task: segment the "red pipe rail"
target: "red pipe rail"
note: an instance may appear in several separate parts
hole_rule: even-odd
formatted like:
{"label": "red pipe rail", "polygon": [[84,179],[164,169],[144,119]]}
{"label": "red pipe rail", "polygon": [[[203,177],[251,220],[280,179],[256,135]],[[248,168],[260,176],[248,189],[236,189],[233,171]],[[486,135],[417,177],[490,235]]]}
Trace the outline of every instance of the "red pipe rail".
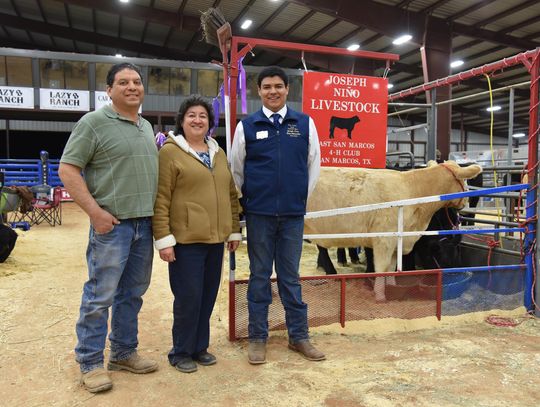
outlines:
{"label": "red pipe rail", "polygon": [[[257,46],[273,49],[294,50],[304,52],[309,52],[321,54],[326,54],[348,56],[380,60],[385,60],[388,68],[391,62],[399,61],[399,55],[395,54],[359,50],[357,51],[351,51],[341,48],[282,41],[270,40],[255,38],[232,36],[230,65],[224,68],[224,75],[228,69],[230,76],[230,86],[229,90],[230,96],[230,112],[231,134],[231,141],[236,127],[237,103],[237,95],[236,91],[239,72],[238,69],[238,61]],[[224,67],[227,59],[223,54]],[[244,44],[243,48],[239,50],[239,46]]]}
{"label": "red pipe rail", "polygon": [[[238,64],[240,59],[257,46],[274,49],[294,50],[303,52],[348,56],[380,60],[385,60],[388,69],[391,63],[399,60],[399,55],[395,54],[359,50],[357,51],[351,51],[341,48],[332,47],[290,42],[236,36],[232,36],[230,50],[230,62],[227,54],[228,50],[228,43],[219,44],[222,54],[222,66],[224,77],[224,92],[225,96],[229,96],[230,104],[230,137],[231,143],[236,128],[237,104],[237,87],[239,71]],[[229,282],[229,300],[230,304],[229,313],[229,339],[234,341],[235,318],[234,309],[235,287],[235,282],[231,279]],[[231,145],[227,145],[227,154],[230,150]],[[242,49],[238,50],[240,45],[245,45]],[[341,321],[344,325],[344,314]],[[230,83],[226,79],[230,77]]]}
{"label": "red pipe rail", "polygon": [[435,88],[450,85],[461,81],[467,79],[516,65],[521,63],[526,66],[529,71],[532,65],[531,60],[534,60],[540,51],[539,49],[521,53],[511,57],[465,71],[416,86],[403,91],[391,94],[387,97],[389,102],[398,99],[424,92]]}

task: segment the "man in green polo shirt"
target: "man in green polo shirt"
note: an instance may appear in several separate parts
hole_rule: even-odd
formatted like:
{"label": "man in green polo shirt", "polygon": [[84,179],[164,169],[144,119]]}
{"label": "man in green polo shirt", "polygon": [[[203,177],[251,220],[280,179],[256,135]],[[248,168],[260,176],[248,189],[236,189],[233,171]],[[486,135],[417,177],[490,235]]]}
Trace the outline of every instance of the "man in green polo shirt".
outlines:
{"label": "man in green polo shirt", "polygon": [[125,370],[135,373],[148,373],[157,370],[158,364],[137,354],[138,313],[142,305],[142,297],[150,283],[153,254],[151,220],[157,187],[158,157],[151,125],[137,113],[144,97],[144,89],[139,68],[129,63],[113,65],[107,76],[107,92],[113,103],[81,118],[70,136],[60,161],[59,174],[67,190],[76,203],[87,213],[90,219],[90,232],[87,250],[88,280],[84,285],[79,318],[76,327],[78,342],[75,349],[76,358],[82,372],[81,383],[89,391],[94,393],[111,389],[112,381],[104,366],[104,356],[109,308],[112,307],[111,331],[109,337],[111,351],[107,370]]}

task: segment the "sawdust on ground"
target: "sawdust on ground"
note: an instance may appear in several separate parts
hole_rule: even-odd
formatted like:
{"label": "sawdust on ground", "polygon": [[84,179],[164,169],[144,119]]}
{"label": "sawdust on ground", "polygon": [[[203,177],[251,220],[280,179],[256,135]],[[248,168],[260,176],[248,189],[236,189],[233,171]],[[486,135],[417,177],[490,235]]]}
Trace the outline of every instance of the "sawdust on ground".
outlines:
{"label": "sawdust on ground", "polygon": [[[431,318],[409,321],[390,319],[346,323],[346,329],[336,325],[311,329],[314,343],[328,355],[325,362],[309,362],[287,349],[286,335],[282,332],[272,333],[268,346],[268,363],[257,367],[246,363],[246,341],[232,342],[228,341],[228,273],[224,271],[224,280],[212,320],[211,351],[218,356],[218,365],[202,367],[194,374],[183,374],[168,365],[166,356],[170,346],[171,310],[172,296],[169,289],[166,265],[156,255],[152,282],[140,315],[140,352],[159,361],[159,371],[148,375],[135,375],[124,372],[113,372],[114,389],[94,396],[78,386],[79,375],[73,352],[75,341],[74,326],[77,318],[82,285],[86,276],[85,252],[88,223],[86,216],[73,203],[65,203],[62,226],[39,225],[26,232],[20,231],[16,247],[7,261],[0,266],[0,406],[149,406],[326,406],[330,407],[459,406],[506,406],[513,407],[538,405],[540,398],[540,322],[535,318],[525,318],[522,308],[509,313],[494,312],[520,319],[521,324],[513,328],[492,326],[484,322],[485,312],[453,317]],[[306,244],[301,274],[316,274],[316,249]],[[247,276],[245,246],[238,251],[238,277]]]}

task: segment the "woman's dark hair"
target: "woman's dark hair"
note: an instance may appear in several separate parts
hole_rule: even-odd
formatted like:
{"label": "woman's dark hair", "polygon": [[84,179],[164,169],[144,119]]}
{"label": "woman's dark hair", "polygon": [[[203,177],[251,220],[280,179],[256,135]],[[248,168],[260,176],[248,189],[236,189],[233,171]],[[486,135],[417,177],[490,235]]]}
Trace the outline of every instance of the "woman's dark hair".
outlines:
{"label": "woman's dark hair", "polygon": [[207,111],[209,123],[209,132],[214,126],[214,114],[212,105],[207,101],[199,95],[193,95],[183,101],[179,108],[178,113],[176,117],[176,125],[175,134],[180,134],[185,135],[182,126],[182,122],[186,113],[189,108],[196,106],[202,106]]}
{"label": "woman's dark hair", "polygon": [[133,70],[133,71],[137,72],[142,81],[142,75],[141,71],[139,67],[131,63],[126,62],[124,63],[116,64],[111,67],[107,74],[106,81],[107,86],[112,87],[114,82],[115,76],[117,73],[125,69]]}
{"label": "woman's dark hair", "polygon": [[271,67],[264,68],[259,74],[257,78],[257,82],[259,89],[261,86],[261,84],[264,78],[269,77],[277,76],[281,78],[286,86],[288,86],[288,77],[284,70],[282,68],[275,66],[269,66]]}

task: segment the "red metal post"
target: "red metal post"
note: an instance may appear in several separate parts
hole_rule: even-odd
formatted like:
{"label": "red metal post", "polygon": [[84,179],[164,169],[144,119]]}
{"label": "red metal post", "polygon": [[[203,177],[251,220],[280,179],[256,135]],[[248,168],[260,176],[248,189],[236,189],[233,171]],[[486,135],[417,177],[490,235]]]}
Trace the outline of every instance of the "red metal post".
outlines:
{"label": "red metal post", "polygon": [[539,292],[536,286],[538,283],[535,277],[536,261],[536,251],[537,231],[536,227],[538,191],[538,179],[537,175],[538,167],[538,134],[540,129],[538,119],[539,102],[540,48],[538,48],[536,55],[532,62],[532,66],[528,66],[531,75],[530,94],[529,127],[528,150],[528,176],[529,188],[527,192],[527,202],[526,215],[528,220],[525,241],[526,253],[525,260],[527,267],[525,278],[525,286],[524,304],[528,311],[535,310],[535,288],[537,293]]}
{"label": "red metal post", "polygon": [[346,307],[346,282],[345,278],[341,278],[341,295],[340,306],[341,304],[340,311],[340,323],[343,329],[345,326],[345,321],[346,317],[345,313]]}
{"label": "red metal post", "polygon": [[437,274],[437,279],[436,300],[436,314],[437,318],[440,322],[441,318],[442,310],[442,271],[439,270]]}
{"label": "red metal post", "polygon": [[448,76],[449,77],[439,79],[389,95],[388,101],[391,101],[424,92],[440,86],[450,85],[473,77],[496,71],[503,68],[516,65],[522,63],[526,65],[530,65],[529,60],[533,58],[538,54],[539,50],[532,50],[507,58],[505,58],[499,61],[456,74]]}
{"label": "red metal post", "polygon": [[536,185],[537,181],[536,179],[537,175],[536,166],[538,159],[538,137],[539,125],[538,120],[539,98],[539,78],[540,56],[540,50],[539,48],[530,70],[531,75],[530,94],[530,109],[528,149],[528,179],[530,185]]}
{"label": "red metal post", "polygon": [[[293,50],[323,54],[339,55],[380,60],[386,61],[388,66],[391,62],[399,60],[399,55],[395,54],[359,50],[357,51],[352,51],[342,48],[281,41],[269,40],[254,38],[233,36],[231,46],[230,73],[230,104],[231,140],[234,136],[234,132],[236,127],[237,103],[238,61],[250,51],[256,47],[261,46],[266,48],[277,49]],[[241,44],[246,46],[240,50],[238,49]]]}
{"label": "red metal post", "polygon": [[[399,55],[395,54],[373,52],[369,51],[351,51],[341,48],[271,40],[233,36],[231,43],[231,52],[230,65],[226,63],[227,61],[226,55],[223,55],[223,71],[225,75],[228,70],[230,77],[230,86],[227,88],[228,77],[224,75],[225,89],[225,95],[229,94],[230,106],[230,121],[231,143],[236,129],[237,109],[237,87],[239,71],[238,66],[239,60],[251,50],[257,46],[262,46],[268,48],[294,50],[317,53],[349,56],[381,60],[386,61],[387,66],[393,61],[399,61]],[[230,278],[229,287],[229,339],[232,341],[236,339],[235,330],[235,281]],[[342,306],[341,324],[344,328],[345,320],[345,281],[342,280]],[[239,49],[240,44],[246,44],[240,51]],[[229,153],[231,146],[227,145],[227,153]]]}
{"label": "red metal post", "polygon": [[229,341],[236,341],[235,326],[236,328],[235,313],[236,309],[235,302],[235,281],[229,281]]}

